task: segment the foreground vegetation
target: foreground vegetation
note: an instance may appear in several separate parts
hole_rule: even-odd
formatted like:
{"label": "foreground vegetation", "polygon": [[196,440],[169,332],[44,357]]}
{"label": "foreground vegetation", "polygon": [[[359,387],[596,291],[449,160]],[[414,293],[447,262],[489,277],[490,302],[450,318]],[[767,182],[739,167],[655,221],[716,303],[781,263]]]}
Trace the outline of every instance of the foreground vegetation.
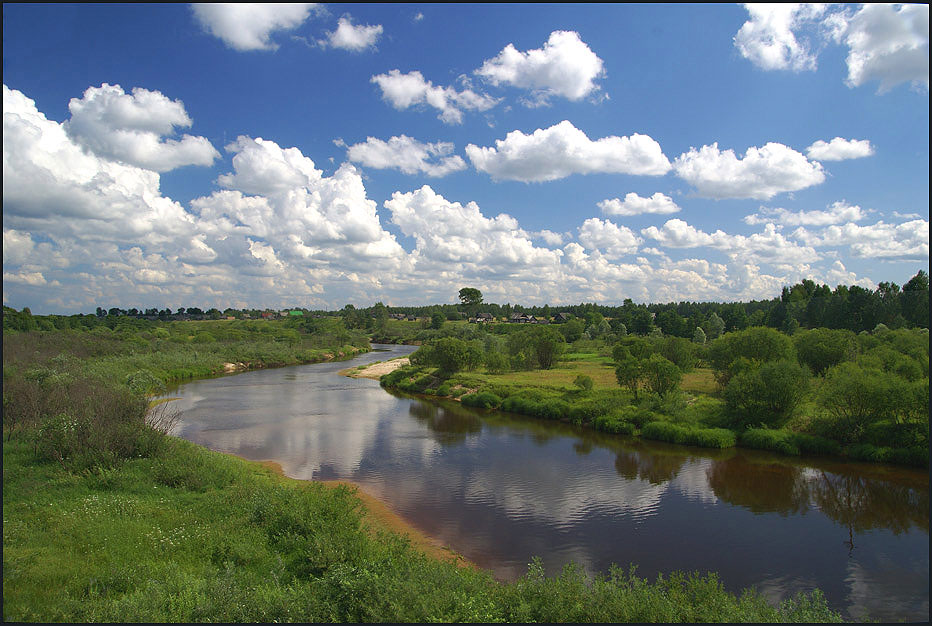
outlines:
{"label": "foreground vegetation", "polygon": [[671,574],[651,582],[618,568],[593,579],[571,564],[558,577],[546,577],[539,562],[532,563],[526,576],[512,583],[499,583],[488,572],[425,556],[402,537],[373,525],[349,489],[287,480],[256,464],[212,452],[166,435],[171,424],[170,402],[149,410],[147,396],[171,381],[218,372],[223,363],[244,362],[253,367],[308,361],[366,347],[336,320],[298,322],[127,322],[95,327],[4,332],[3,564],[4,568],[3,617],[9,621],[341,621],[666,621],[840,621],[817,590],[772,607],[753,590],[738,596],[726,592],[714,574]]}
{"label": "foreground vegetation", "polygon": [[561,622],[840,621],[816,591],[771,608],[759,593],[729,594],[713,574],[674,574],[650,582],[620,568],[593,580],[571,565],[559,577],[545,577],[539,563],[532,563],[526,576],[512,583],[497,583],[488,572],[429,558],[413,549],[404,538],[372,527],[349,489],[282,479],[260,466],[174,439],[160,454],[76,473],[38,458],[25,436],[4,444],[4,619],[14,621],[141,621],[164,622],[207,621],[245,622],[474,621]]}
{"label": "foreground vegetation", "polygon": [[383,387],[462,400],[463,404],[570,422],[606,432],[711,448],[745,447],[770,450],[787,455],[814,454],[841,455],[856,460],[927,466],[929,461],[929,342],[927,329],[890,329],[880,324],[871,333],[824,328],[783,333],[768,327],[753,327],[724,334],[707,343],[699,332],[693,341],[656,332],[645,337],[598,330],[570,341],[569,324],[527,327],[500,324],[499,329],[451,325],[446,335],[430,341],[409,357],[411,365],[381,377]]}

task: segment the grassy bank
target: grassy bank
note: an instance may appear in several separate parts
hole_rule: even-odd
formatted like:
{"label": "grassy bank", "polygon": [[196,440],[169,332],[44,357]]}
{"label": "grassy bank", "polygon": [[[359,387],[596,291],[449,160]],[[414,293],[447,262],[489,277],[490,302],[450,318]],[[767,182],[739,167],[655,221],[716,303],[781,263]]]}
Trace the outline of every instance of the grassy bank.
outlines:
{"label": "grassy bank", "polygon": [[619,568],[593,581],[571,565],[558,577],[545,577],[536,563],[521,580],[507,584],[496,582],[489,573],[426,556],[399,535],[379,530],[348,488],[286,480],[262,466],[174,439],[158,457],[128,460],[112,468],[71,472],[52,462],[38,460],[26,437],[17,436],[4,444],[4,619],[11,621],[263,621],[448,621],[637,621],[801,621],[840,621],[817,593],[771,607],[755,592],[737,597],[724,591],[714,575],[672,575],[649,582]]}
{"label": "grassy bank", "polygon": [[727,334],[706,347],[678,338],[625,337],[621,339],[581,340],[566,345],[554,340],[559,356],[548,368],[521,365],[523,354],[511,359],[520,365],[509,365],[488,336],[467,340],[450,337],[427,345],[410,356],[411,365],[382,376],[381,385],[401,391],[456,399],[466,405],[567,422],[609,433],[708,448],[741,447],[766,450],[789,456],[821,455],[922,467],[928,467],[928,334],[922,331],[885,331],[857,336],[841,331],[809,331],[790,338],[770,329],[753,329]]}

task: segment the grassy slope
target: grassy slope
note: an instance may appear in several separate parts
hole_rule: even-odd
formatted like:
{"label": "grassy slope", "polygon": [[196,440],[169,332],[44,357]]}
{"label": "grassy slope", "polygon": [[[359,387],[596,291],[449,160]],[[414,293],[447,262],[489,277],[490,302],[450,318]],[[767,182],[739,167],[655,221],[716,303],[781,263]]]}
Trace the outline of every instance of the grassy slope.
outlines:
{"label": "grassy slope", "polygon": [[258,464],[212,452],[178,440],[163,458],[128,461],[118,468],[73,474],[54,464],[36,462],[27,440],[17,437],[4,445],[4,620],[13,621],[591,621],[840,621],[819,596],[799,597],[776,610],[753,592],[737,597],[724,591],[714,576],[673,576],[650,583],[620,570],[593,582],[571,566],[559,577],[546,579],[536,565],[523,579],[511,584],[496,583],[489,573],[430,558],[412,548],[405,539],[372,526],[349,489],[287,480]]}

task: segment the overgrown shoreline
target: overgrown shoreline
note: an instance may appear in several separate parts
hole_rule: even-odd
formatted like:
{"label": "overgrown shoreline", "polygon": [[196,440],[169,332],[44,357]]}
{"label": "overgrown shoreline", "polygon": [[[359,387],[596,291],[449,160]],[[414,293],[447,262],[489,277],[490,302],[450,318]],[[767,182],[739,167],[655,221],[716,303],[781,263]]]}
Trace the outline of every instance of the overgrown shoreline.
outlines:
{"label": "overgrown shoreline", "polygon": [[[497,582],[490,572],[427,556],[399,534],[371,525],[349,487],[285,480],[264,467],[167,436],[171,402],[164,405],[163,422],[147,419],[148,394],[156,393],[167,383],[218,371],[217,363],[260,362],[267,366],[309,361],[313,350],[340,352],[347,336],[336,325],[327,332],[255,324],[239,330],[266,334],[258,340],[221,334],[237,325],[220,323],[101,331],[46,331],[4,334],[3,548],[5,621],[226,621],[230,622],[493,621],[841,621],[817,590],[771,607],[759,593],[748,591],[739,596],[726,592],[714,574],[671,574],[651,582],[618,568],[593,579],[571,564],[559,577],[546,577],[539,563],[532,563],[526,576],[512,583]],[[354,348],[366,349],[363,336]]]}
{"label": "overgrown shoreline", "polygon": [[[824,329],[800,331],[791,338],[770,328],[754,327],[724,335],[706,346],[677,337],[625,337],[602,340],[578,340],[568,345],[551,329],[518,329],[505,343],[479,331],[476,339],[459,339],[452,334],[429,343],[410,356],[411,365],[380,377],[381,386],[404,392],[456,400],[474,408],[493,409],[549,420],[557,420],[608,433],[709,448],[740,447],[770,451],[789,456],[812,455],[928,468],[928,333],[924,329],[891,331],[880,327],[874,334]],[[516,350],[532,344],[536,335],[549,343],[546,366],[533,367],[533,358]],[[509,339],[529,335],[519,343]]]}

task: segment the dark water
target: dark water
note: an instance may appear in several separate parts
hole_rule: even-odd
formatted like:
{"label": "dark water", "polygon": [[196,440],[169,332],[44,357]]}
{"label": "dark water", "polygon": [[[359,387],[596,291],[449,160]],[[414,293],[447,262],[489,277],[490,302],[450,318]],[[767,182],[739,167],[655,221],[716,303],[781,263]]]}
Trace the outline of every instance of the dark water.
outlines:
{"label": "dark water", "polygon": [[419,528],[505,580],[523,575],[532,556],[538,555],[551,575],[572,559],[592,573],[635,562],[643,578],[675,570],[716,571],[729,591],[754,586],[774,602],[816,587],[849,619],[929,621],[929,473],[894,467],[793,459],[745,450],[710,451],[606,436],[554,423],[470,409],[454,402],[433,402],[388,394],[373,380],[344,378],[335,373],[346,367],[408,354],[413,347],[384,345],[392,351],[367,353],[351,361],[258,371],[188,383],[175,392],[182,419],[176,434],[200,444],[255,460],[276,460],[288,476],[304,479],[345,479],[357,482]]}

